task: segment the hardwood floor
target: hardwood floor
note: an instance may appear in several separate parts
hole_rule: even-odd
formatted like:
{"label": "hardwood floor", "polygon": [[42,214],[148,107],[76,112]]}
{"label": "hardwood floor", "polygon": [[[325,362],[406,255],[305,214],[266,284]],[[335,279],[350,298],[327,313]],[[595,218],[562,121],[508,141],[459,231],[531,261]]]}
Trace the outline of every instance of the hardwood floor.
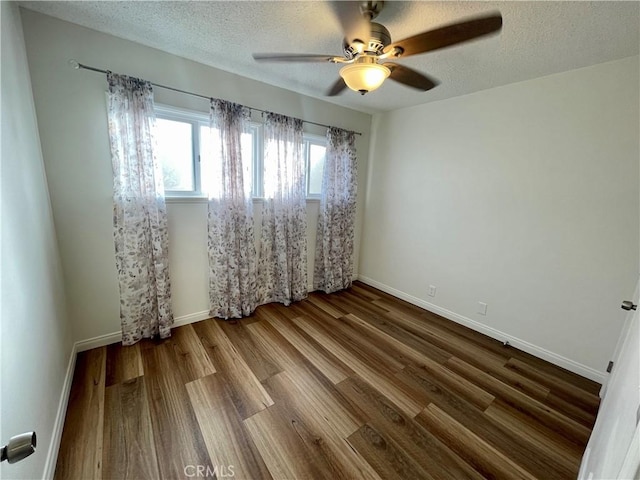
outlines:
{"label": "hardwood floor", "polygon": [[274,304],[259,307],[251,317],[237,321],[206,320],[174,329],[172,338],[164,341],[143,341],[131,347],[113,345],[79,353],[55,475],[56,479],[157,479],[197,478],[276,479],[481,479],[574,479],[599,406],[599,385],[358,282],[351,289],[331,295],[316,293],[290,307]]}

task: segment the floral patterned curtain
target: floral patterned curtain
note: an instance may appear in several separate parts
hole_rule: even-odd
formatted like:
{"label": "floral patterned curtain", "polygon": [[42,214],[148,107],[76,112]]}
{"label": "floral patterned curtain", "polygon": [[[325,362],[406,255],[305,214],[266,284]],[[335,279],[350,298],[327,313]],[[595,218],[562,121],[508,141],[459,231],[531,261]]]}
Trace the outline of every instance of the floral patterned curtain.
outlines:
{"label": "floral patterned curtain", "polygon": [[307,297],[306,197],[306,174],[303,155],[303,141],[302,120],[270,113],[266,115],[264,138],[265,148],[264,164],[264,196],[258,274],[258,304],[277,302],[287,304]]}
{"label": "floral patterned curtain", "polygon": [[329,128],[327,132],[327,145],[317,230],[314,275],[314,288],[330,293],[349,287],[352,283],[354,246],[354,228],[356,204],[357,179],[357,165],[354,133],[335,128]]}
{"label": "floral patterned curtain", "polygon": [[116,262],[120,292],[120,313],[123,345],[130,345],[141,339],[158,335],[163,338],[169,337],[173,318],[170,289],[167,219],[162,175],[159,163],[154,154],[154,138],[155,118],[152,87],[149,82],[126,76],[108,73],[107,77],[109,85],[108,100],[108,121],[113,173],[114,205],[113,215]]}
{"label": "floral patterned curtain", "polygon": [[202,169],[209,189],[208,216],[208,235],[210,315],[221,318],[238,318],[251,314],[256,307],[256,270],[255,259],[256,255],[253,226],[253,211],[251,189],[251,158],[242,158],[242,136],[249,133],[249,110],[243,106],[221,100],[212,100],[210,113],[213,157],[208,169]]}

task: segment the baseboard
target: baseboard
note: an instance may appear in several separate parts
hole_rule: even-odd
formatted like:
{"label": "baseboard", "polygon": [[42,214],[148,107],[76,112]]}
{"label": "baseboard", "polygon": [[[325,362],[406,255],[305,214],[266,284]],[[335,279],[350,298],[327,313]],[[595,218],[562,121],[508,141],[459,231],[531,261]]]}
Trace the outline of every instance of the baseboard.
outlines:
{"label": "baseboard", "polygon": [[177,327],[204,320],[211,318],[208,310],[198,312],[191,314],[185,315],[174,319],[174,327]]}
{"label": "baseboard", "polygon": [[[122,336],[120,331],[102,335],[88,339],[79,341],[75,343],[76,352],[80,352],[116,343],[121,342]],[[173,327],[178,327],[210,318],[211,318],[208,311],[203,311],[178,317],[175,317]]]}
{"label": "baseboard", "polygon": [[45,464],[43,479],[53,479],[57,462],[58,455],[66,414],[72,383],[75,367],[77,353],[76,344],[73,344],[70,355],[57,411],[50,443]]}
{"label": "baseboard", "polygon": [[606,374],[602,372],[523,340],[441,307],[413,296],[360,274],[357,279],[366,284],[404,300],[412,304],[430,311],[450,320],[470,328],[502,342],[508,341],[510,345],[572,372],[602,384]]}
{"label": "baseboard", "polygon": [[75,347],[77,352],[81,352],[120,342],[122,340],[122,336],[121,332],[116,332],[102,335],[88,339],[79,341],[75,343]]}

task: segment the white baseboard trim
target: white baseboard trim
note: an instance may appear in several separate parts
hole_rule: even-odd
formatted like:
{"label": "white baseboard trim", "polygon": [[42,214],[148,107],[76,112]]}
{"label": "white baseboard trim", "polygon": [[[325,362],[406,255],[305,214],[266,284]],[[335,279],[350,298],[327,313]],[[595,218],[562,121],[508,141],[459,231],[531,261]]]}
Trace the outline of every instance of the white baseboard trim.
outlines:
{"label": "white baseboard trim", "polygon": [[122,336],[121,332],[115,332],[113,333],[107,334],[76,342],[75,345],[77,352],[81,352],[108,345],[122,341]]}
{"label": "white baseboard trim", "polygon": [[[121,342],[122,338],[121,331],[111,333],[102,335],[88,339],[79,341],[75,343],[76,352],[80,352],[116,343]],[[174,319],[173,329],[174,328],[178,327],[210,318],[209,311],[202,311],[178,317]]]}
{"label": "white baseboard trim", "polygon": [[450,320],[470,328],[502,342],[508,341],[510,345],[563,368],[577,374],[602,384],[606,374],[602,372],[523,340],[441,307],[401,291],[360,274],[357,279],[364,283],[404,300],[412,304],[430,311]]}
{"label": "white baseboard trim", "polygon": [[47,480],[53,479],[57,462],[58,455],[64,424],[74,373],[77,353],[76,344],[74,344],[71,349],[63,386],[61,393],[53,430],[45,463],[43,478]]}
{"label": "white baseboard trim", "polygon": [[197,312],[196,313],[190,314],[175,318],[173,327],[177,327],[204,320],[211,318],[208,310]]}

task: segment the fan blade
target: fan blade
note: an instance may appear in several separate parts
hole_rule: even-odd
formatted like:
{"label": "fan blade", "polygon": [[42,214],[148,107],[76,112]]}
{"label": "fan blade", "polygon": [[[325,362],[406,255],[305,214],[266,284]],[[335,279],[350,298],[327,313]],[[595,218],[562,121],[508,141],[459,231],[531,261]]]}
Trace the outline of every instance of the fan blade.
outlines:
{"label": "fan blade", "polygon": [[332,62],[336,58],[343,58],[331,55],[311,54],[269,53],[257,53],[253,55],[254,60],[262,62]]}
{"label": "fan blade", "polygon": [[348,44],[350,45],[355,41],[359,41],[365,45],[369,42],[371,31],[370,21],[363,15],[360,9],[361,2],[355,1],[332,1],[330,3],[340,23]]}
{"label": "fan blade", "polygon": [[384,66],[388,67],[391,71],[389,78],[410,87],[423,91],[427,91],[433,88],[440,83],[436,80],[428,77],[414,70],[402,65],[391,63],[384,63]]}
{"label": "fan blade", "polygon": [[501,14],[497,13],[488,16],[439,28],[434,30],[427,31],[392,44],[385,47],[384,53],[391,51],[394,47],[398,47],[403,50],[402,56],[404,57],[427,52],[464,42],[499,31],[502,27],[502,19]]}
{"label": "fan blade", "polygon": [[335,96],[341,93],[341,92],[348,87],[342,78],[339,78],[331,87],[328,91],[327,90],[326,96]]}

